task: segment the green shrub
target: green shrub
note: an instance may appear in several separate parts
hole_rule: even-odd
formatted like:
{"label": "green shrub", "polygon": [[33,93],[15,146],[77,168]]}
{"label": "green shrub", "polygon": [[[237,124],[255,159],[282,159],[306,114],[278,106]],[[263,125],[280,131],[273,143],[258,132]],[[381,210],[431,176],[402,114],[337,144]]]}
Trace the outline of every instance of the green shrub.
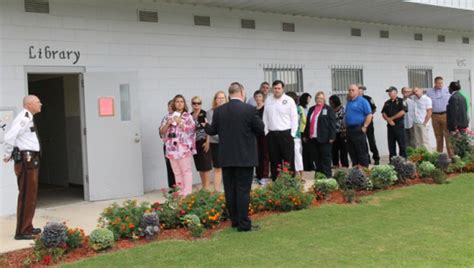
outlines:
{"label": "green shrub", "polygon": [[315,182],[317,180],[327,179],[326,175],[320,172],[315,172],[314,178]]}
{"label": "green shrub", "polygon": [[451,173],[462,172],[466,164],[459,156],[455,155],[452,159],[451,163],[449,164],[447,169],[446,171],[447,173]]}
{"label": "green shrub", "polygon": [[424,178],[429,177],[434,170],[436,169],[435,165],[430,162],[426,161],[424,161],[419,164],[418,169],[419,175]]}
{"label": "green shrub", "polygon": [[443,184],[447,182],[447,177],[446,173],[439,169],[436,169],[431,172],[431,176],[434,182],[438,184]]}
{"label": "green shrub", "polygon": [[250,194],[249,214],[251,215],[257,212],[271,210],[268,206],[268,202],[270,197],[270,192],[267,187],[260,187],[253,189]]}
{"label": "green shrub", "polygon": [[398,179],[396,171],[395,171],[393,166],[389,165],[378,165],[380,166],[375,166],[371,171],[370,179],[372,183],[374,188],[376,188],[381,189],[394,184]]}
{"label": "green shrub", "polygon": [[200,218],[197,215],[193,214],[188,214],[184,216],[181,219],[185,228],[189,230],[189,231],[193,237],[201,237],[205,229],[201,222]]}
{"label": "green shrub", "polygon": [[438,155],[438,159],[437,159],[435,164],[436,168],[437,168],[443,171],[443,172],[447,172],[446,171],[451,161],[446,153],[442,153]]}
{"label": "green shrub", "polygon": [[161,229],[173,229],[177,227],[181,224],[180,217],[185,214],[180,214],[179,204],[182,197],[179,193],[179,187],[175,187],[170,190],[163,190],[163,192],[165,199],[164,203],[155,202],[152,206],[152,210],[155,211],[158,216],[160,221],[160,225]]}
{"label": "green shrub", "polygon": [[138,227],[145,211],[149,210],[151,209],[149,203],[145,202],[138,204],[136,200],[128,200],[124,201],[122,206],[120,206],[116,203],[114,203],[110,206],[104,209],[99,219],[99,223],[100,227],[106,228],[113,232],[116,241],[121,238],[131,239],[138,235]]}
{"label": "green shrub", "polygon": [[343,185],[347,178],[349,174],[350,170],[347,168],[340,168],[335,171],[333,177],[337,182],[339,186]]}
{"label": "green shrub", "polygon": [[90,233],[89,238],[89,242],[91,247],[96,251],[100,251],[104,250],[113,246],[115,240],[114,235],[114,234],[111,230],[103,228],[97,228]]}
{"label": "green shrub", "polygon": [[450,137],[451,143],[452,144],[454,153],[460,157],[463,158],[470,154],[474,153],[474,149],[471,143],[471,139],[472,139],[468,134],[464,133],[458,133],[455,135]]}
{"label": "green shrub", "polygon": [[338,185],[337,181],[334,179],[318,179],[320,180],[316,180],[313,186],[313,188],[319,198],[320,195],[322,199],[326,197],[331,193],[337,190],[339,186]]}
{"label": "green shrub", "polygon": [[225,213],[225,198],[223,193],[215,192],[210,192],[205,190],[201,190],[190,194],[180,201],[179,204],[180,209],[179,212],[181,216],[188,214],[195,215],[199,217],[203,226],[207,228],[211,228],[217,225],[226,218]]}
{"label": "green shrub", "polygon": [[435,165],[436,162],[439,156],[439,152],[429,152],[426,148],[422,147],[417,147],[419,148],[411,148],[407,150],[408,159],[412,162],[416,164],[418,164],[422,162],[427,161]]}
{"label": "green shrub", "polygon": [[83,244],[85,240],[85,235],[83,230],[79,228],[71,228],[67,230],[67,239],[66,241],[68,248],[72,249],[76,249],[77,248],[82,247]]}

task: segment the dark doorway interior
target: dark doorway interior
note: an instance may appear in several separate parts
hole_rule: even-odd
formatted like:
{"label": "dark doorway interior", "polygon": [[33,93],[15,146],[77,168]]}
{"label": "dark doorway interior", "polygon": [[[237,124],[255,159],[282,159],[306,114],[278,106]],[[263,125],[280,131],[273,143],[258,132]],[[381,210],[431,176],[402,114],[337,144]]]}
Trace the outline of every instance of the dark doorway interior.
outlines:
{"label": "dark doorway interior", "polygon": [[28,85],[29,93],[38,96],[43,104],[42,112],[36,115],[34,119],[38,132],[41,148],[41,162],[39,178],[40,187],[39,188],[38,207],[49,207],[84,201],[82,148],[79,80],[79,74],[28,74]]}

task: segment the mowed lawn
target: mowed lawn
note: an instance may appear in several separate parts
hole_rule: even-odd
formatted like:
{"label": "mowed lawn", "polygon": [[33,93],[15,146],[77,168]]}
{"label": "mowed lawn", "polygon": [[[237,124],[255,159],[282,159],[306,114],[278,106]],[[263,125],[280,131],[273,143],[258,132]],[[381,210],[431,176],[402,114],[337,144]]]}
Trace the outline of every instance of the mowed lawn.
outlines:
{"label": "mowed lawn", "polygon": [[267,217],[257,221],[262,228],[257,232],[239,233],[231,229],[227,229],[217,234],[211,240],[189,241],[164,241],[152,243],[145,246],[88,259],[72,265],[78,267],[127,267],[131,266],[150,267],[393,267],[474,267],[474,174],[466,174],[456,178],[447,185],[419,185],[396,190],[384,191],[362,199],[362,203],[358,205],[325,205],[321,207]]}

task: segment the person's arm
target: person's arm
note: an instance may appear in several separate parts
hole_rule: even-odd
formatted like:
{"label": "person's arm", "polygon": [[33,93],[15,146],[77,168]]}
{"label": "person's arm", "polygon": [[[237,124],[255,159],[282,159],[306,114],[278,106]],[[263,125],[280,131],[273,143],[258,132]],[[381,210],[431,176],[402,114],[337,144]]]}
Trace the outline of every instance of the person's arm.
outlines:
{"label": "person's arm", "polygon": [[388,118],[392,121],[393,121],[402,117],[405,115],[405,111],[401,110],[403,111],[398,112],[398,113],[391,117]]}
{"label": "person's arm", "polygon": [[332,143],[333,143],[336,138],[336,116],[334,111],[330,106],[328,109],[329,128],[329,142]]}
{"label": "person's arm", "polygon": [[364,123],[362,127],[362,130],[365,134],[367,131],[367,129],[370,124],[372,120],[373,116],[372,114],[368,114],[365,119]]}
{"label": "person's arm", "polygon": [[[264,122],[260,118],[254,109],[250,113],[252,117],[251,124],[251,128],[253,131],[257,136],[264,135],[265,133],[265,129]],[[265,113],[265,110],[264,111]]]}
{"label": "person's arm", "polygon": [[262,121],[264,125],[264,134],[267,135],[269,131],[268,126],[268,108],[269,106],[267,105],[268,101],[265,102],[265,107],[263,112]]}
{"label": "person's arm", "polygon": [[427,109],[427,113],[425,117],[424,123],[422,123],[426,126],[431,118],[432,114],[432,109],[430,108],[431,109]]}
{"label": "person's arm", "polygon": [[218,125],[218,120],[217,118],[219,110],[216,109],[213,113],[212,118],[212,123],[210,124],[206,121],[204,128],[205,132],[209,135],[214,136],[212,135],[217,135]]}
{"label": "person's arm", "polygon": [[298,113],[297,108],[295,103],[291,98],[290,105],[290,110],[291,128],[291,134],[293,138],[295,137],[298,130]]}
{"label": "person's arm", "polygon": [[454,132],[457,130],[458,122],[457,124],[459,112],[459,104],[453,95],[449,100],[448,102],[447,109],[447,127],[450,132]]}
{"label": "person's arm", "polygon": [[165,135],[165,134],[168,130],[170,126],[174,120],[171,118],[163,120],[162,124],[159,129],[160,136],[161,135]]}
{"label": "person's arm", "polygon": [[29,124],[28,120],[23,117],[18,117],[14,119],[12,123],[12,127],[4,134],[4,153],[3,158],[4,162],[6,162],[10,161],[12,152],[14,148],[15,142],[21,130]]}

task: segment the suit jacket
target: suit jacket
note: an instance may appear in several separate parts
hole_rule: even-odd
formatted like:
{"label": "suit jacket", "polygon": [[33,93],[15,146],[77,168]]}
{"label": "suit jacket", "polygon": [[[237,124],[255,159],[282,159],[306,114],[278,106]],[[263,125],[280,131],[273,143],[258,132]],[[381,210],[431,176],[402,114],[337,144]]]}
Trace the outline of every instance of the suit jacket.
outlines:
{"label": "suit jacket", "polygon": [[256,112],[256,108],[239,100],[234,99],[229,102],[219,107],[215,110],[213,115],[212,124],[206,124],[205,131],[210,135],[219,135],[219,161],[223,167],[250,167],[258,165],[257,148],[256,135],[264,135],[264,126],[263,122],[258,116]]}
{"label": "suit jacket", "polygon": [[[317,124],[317,138],[316,138],[319,143],[329,143],[330,140],[335,140],[336,136],[336,116],[334,110],[329,106],[325,104],[320,113]],[[306,126],[304,132],[304,137],[310,139],[310,127],[313,113],[315,109],[315,106],[312,106],[308,111],[307,117],[307,121]],[[323,112],[326,110],[328,112]]]}
{"label": "suit jacket", "polygon": [[452,94],[448,102],[447,109],[447,126],[449,131],[455,131],[459,129],[463,129],[469,127],[469,119],[467,113],[467,105],[465,97],[457,91]]}

